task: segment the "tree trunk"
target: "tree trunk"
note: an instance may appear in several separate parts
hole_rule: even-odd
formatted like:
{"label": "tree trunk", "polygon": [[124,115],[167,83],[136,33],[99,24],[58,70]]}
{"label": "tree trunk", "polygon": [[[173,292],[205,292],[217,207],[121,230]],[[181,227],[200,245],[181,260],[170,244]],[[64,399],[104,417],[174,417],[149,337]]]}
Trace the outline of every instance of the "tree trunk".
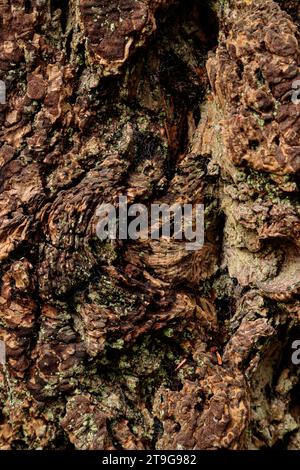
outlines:
{"label": "tree trunk", "polygon": [[[300,448],[299,367],[291,361],[293,341],[300,339],[299,264],[299,232],[300,105],[293,99],[295,82],[300,79],[299,2],[263,0],[60,0],[0,0],[0,79],[6,84],[6,103],[0,105],[1,133],[1,208],[0,257],[1,262],[0,339],[6,347],[6,359],[0,370],[0,449],[228,449]],[[102,241],[96,236],[97,208],[101,203],[116,203],[118,195],[127,196],[129,203],[205,204],[205,244],[198,251],[187,251],[183,242],[172,239]]]}

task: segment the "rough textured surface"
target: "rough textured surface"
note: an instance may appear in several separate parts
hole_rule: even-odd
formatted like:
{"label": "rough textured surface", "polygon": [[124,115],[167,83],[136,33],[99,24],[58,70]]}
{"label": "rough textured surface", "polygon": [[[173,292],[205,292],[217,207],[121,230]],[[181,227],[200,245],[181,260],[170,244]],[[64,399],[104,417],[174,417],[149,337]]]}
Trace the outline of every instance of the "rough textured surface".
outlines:
{"label": "rough textured surface", "polygon": [[[299,367],[291,364],[291,343],[300,337],[300,227],[299,186],[300,154],[300,107],[291,102],[292,83],[300,78],[300,14],[298,1],[246,0],[215,1],[143,0],[30,0],[1,0],[0,5],[0,78],[7,84],[7,103],[0,106],[0,209],[0,339],[6,343],[7,363],[0,367],[0,449],[222,449],[300,448]],[[118,195],[127,195],[129,202],[205,203],[205,244],[201,250],[187,253],[183,243],[172,239],[102,242],[96,237],[96,209],[101,202],[117,202]]]}

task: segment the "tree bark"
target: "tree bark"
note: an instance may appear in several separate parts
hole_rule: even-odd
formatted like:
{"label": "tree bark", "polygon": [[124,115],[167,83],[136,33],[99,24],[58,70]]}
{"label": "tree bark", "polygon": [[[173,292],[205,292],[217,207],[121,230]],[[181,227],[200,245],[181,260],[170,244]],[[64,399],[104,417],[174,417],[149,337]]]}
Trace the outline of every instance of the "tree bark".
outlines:
{"label": "tree bark", "polygon": [[[292,99],[294,83],[300,79],[299,12],[298,1],[248,0],[118,0],[1,0],[0,5],[0,78],[6,84],[6,103],[0,105],[1,134],[0,257],[1,264],[0,339],[6,346],[6,360],[0,370],[0,449],[226,449],[300,448],[299,367],[291,362],[293,340],[300,339],[299,187],[300,151],[300,106]],[[205,204],[205,244],[199,251],[186,251],[184,243],[173,239],[100,241],[96,234],[97,208],[101,203],[116,203],[118,195],[127,196],[129,203]]]}

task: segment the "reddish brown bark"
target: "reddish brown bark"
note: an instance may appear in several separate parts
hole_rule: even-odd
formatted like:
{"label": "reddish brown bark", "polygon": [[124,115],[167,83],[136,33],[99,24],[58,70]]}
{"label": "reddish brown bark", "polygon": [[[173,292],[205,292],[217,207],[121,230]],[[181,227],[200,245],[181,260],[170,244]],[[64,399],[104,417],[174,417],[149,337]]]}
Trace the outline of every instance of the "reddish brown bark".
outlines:
{"label": "reddish brown bark", "polygon": [[[45,1],[1,0],[0,5],[0,77],[7,85],[7,103],[0,106],[1,132],[0,256],[1,264],[0,338],[6,345],[7,361],[0,371],[0,449],[205,449],[300,448],[299,367],[291,363],[291,344],[299,335],[299,229],[300,106],[291,102],[293,83],[300,78],[299,13],[298,1],[238,0],[209,2],[160,0],[95,0]],[[96,235],[96,209],[101,202],[115,202],[118,195],[127,195],[129,202],[205,204],[205,244],[201,250],[187,253],[183,243],[170,240],[100,242]]]}

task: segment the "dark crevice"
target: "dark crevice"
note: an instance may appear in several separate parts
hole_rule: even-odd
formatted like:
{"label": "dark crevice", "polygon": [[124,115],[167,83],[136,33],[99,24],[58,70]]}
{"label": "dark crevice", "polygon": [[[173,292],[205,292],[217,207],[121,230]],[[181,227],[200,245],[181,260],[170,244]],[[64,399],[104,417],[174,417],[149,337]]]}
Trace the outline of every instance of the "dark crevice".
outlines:
{"label": "dark crevice", "polygon": [[24,5],[24,9],[26,14],[28,14],[32,12],[32,7],[31,0],[25,0]]}
{"label": "dark crevice", "polygon": [[66,56],[67,60],[69,60],[71,56],[72,49],[71,45],[72,46],[73,33],[73,29],[71,29],[66,38],[65,44]]}
{"label": "dark crevice", "polygon": [[240,80],[243,78],[244,68],[244,66],[241,60],[238,60],[237,63],[237,74]]}
{"label": "dark crevice", "polygon": [[65,34],[68,21],[69,11],[69,0],[51,0],[50,6],[51,8],[51,15],[53,15],[56,10],[60,9],[61,11],[60,19],[61,25],[62,33]]}
{"label": "dark crevice", "polygon": [[256,150],[258,149],[260,144],[258,140],[250,140],[249,143],[249,148],[252,150]]}

